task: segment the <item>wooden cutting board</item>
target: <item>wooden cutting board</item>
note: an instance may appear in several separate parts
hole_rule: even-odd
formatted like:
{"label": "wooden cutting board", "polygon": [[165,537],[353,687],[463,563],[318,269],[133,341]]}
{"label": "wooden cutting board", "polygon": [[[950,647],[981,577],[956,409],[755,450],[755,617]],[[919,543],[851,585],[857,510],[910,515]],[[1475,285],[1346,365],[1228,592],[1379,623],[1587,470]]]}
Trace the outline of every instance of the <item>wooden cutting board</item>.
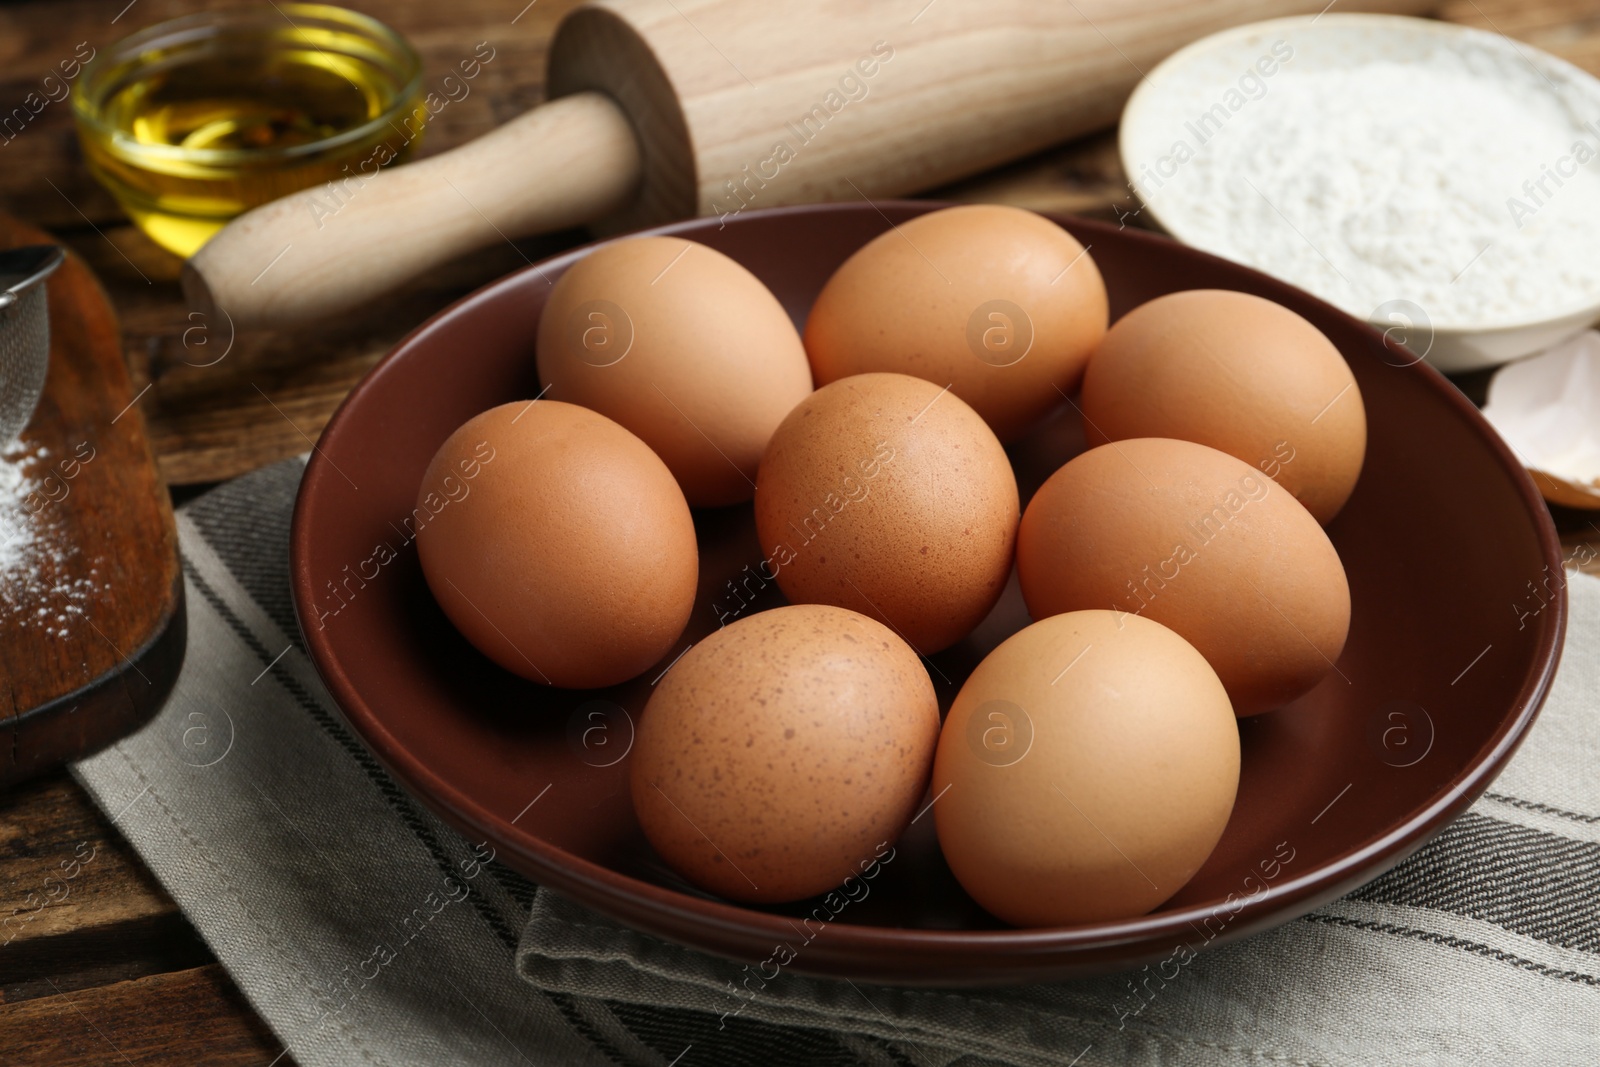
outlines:
{"label": "wooden cutting board", "polygon": [[[182,580],[172,504],[159,475],[122,356],[119,323],[96,277],[71,253],[49,280],[50,366],[42,399],[30,425],[0,460],[0,530],[18,535],[0,555],[0,710],[7,736],[0,737],[0,787],[93,752],[144,724],[165,701],[182,663],[186,636]],[[0,214],[0,247],[53,242],[45,233]]]}

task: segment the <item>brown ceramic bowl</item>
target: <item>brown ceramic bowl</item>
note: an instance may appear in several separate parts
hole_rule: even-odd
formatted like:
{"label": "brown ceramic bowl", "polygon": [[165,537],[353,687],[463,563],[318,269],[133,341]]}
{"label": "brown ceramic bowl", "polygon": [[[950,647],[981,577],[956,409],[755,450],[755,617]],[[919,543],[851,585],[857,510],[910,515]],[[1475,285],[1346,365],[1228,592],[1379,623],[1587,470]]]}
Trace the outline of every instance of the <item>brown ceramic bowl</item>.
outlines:
{"label": "brown ceramic bowl", "polygon": [[[1549,689],[1565,625],[1563,600],[1525,616],[1529,585],[1561,567],[1557,534],[1528,476],[1471,405],[1435,371],[1333,307],[1266,276],[1152,235],[1064,217],[1058,221],[1093,249],[1117,314],[1172,290],[1222,286],[1259,294],[1299,312],[1326,333],[1351,363],[1371,423],[1368,458],[1356,492],[1328,531],[1348,569],[1354,606],[1349,640],[1334,675],[1288,708],[1240,722],[1244,761],[1236,808],[1218,848],[1188,886],[1156,912],[1135,919],[1064,928],[1008,929],[986,915],[961,891],[940,858],[930,817],[913,825],[862,901],[849,903],[793,961],[795,970],[883,982],[969,984],[1041,980],[1132,967],[1164,957],[1200,930],[1230,940],[1293,919],[1379,875],[1436,833],[1485,789],[1518,745]],[[402,527],[434,449],[465,419],[493,405],[538,394],[533,341],[551,280],[590,250],[580,248],[504,278],[447,309],[414,332],[354,390],[327,427],[305,475],[292,528],[292,578],[299,620],[316,667],[352,727],[404,787],[474,840],[487,839],[506,862],[543,884],[646,932],[749,962],[765,960],[819,902],[756,909],[711,898],[673,877],[643,839],[630,808],[626,752],[656,668],[637,681],[605,691],[565,692],[525,682],[495,667],[460,638],[433,601]],[[886,227],[939,205],[908,202],[778,209],[660,228],[722,250],[761,276],[799,324],[834,267]],[[728,580],[760,557],[748,506],[698,514],[703,559],[700,596],[684,643],[710,631]],[[1015,584],[976,635],[930,661],[944,704],[983,654],[1028,621]],[[1083,444],[1069,407],[1012,450],[1024,497]],[[381,543],[397,556],[381,566],[370,561]],[[772,586],[755,607],[780,603]]]}

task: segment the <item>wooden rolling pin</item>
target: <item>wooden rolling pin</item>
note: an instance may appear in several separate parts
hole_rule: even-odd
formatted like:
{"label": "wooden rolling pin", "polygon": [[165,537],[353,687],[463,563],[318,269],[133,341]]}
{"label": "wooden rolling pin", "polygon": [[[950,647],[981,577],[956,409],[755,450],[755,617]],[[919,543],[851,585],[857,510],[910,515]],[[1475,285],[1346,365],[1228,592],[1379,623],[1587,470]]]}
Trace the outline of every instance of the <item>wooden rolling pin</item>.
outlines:
{"label": "wooden rolling pin", "polygon": [[[320,186],[253,209],[225,227],[189,261],[183,282],[189,301],[203,312],[221,306],[239,328],[286,327],[332,316],[394,289],[447,261],[502,240],[586,223],[610,233],[698,214],[725,214],[782,204],[906,195],[963,177],[1112,123],[1142,72],[1186,42],[1242,21],[1324,10],[1327,0],[806,0],[595,0],[565,17],[550,47],[547,103],[463,147],[367,178],[330,218]],[[1376,0],[1357,7],[1412,12],[1432,5],[1425,0]]]}

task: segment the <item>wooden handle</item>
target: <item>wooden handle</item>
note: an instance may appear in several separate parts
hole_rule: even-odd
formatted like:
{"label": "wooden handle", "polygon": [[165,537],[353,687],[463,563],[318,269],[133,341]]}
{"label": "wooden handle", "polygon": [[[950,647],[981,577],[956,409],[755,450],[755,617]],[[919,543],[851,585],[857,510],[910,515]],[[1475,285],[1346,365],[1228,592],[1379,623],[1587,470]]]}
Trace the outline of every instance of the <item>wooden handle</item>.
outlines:
{"label": "wooden handle", "polygon": [[633,195],[642,170],[639,148],[629,121],[606,95],[588,91],[550,102],[459,148],[424,160],[346,182],[342,188],[315,187],[254,209],[228,224],[187,263],[182,282],[189,304],[203,310],[222,309],[238,328],[283,327],[330,317],[390,291],[456,257],[503,240],[580,224],[620,209]]}

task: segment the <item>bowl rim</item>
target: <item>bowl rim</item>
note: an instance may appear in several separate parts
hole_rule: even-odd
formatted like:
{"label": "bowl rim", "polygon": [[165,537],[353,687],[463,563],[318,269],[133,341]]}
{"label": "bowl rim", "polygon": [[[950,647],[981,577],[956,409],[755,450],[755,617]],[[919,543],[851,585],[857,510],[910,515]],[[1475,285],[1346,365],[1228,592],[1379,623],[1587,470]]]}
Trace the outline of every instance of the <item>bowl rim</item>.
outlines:
{"label": "bowl rim", "polygon": [[[318,156],[365,140],[422,105],[423,61],[413,45],[399,32],[377,18],[349,8],[319,2],[288,2],[273,4],[273,8],[233,7],[201,11],[161,21],[119,39],[85,62],[77,92],[72,95],[72,114],[80,127],[94,131],[138,157],[175,163],[260,166]],[[287,23],[294,33],[304,29],[291,15],[360,32],[394,59],[399,72],[406,77],[383,112],[349,129],[304,144],[258,149],[193,148],[129,141],[124,131],[106,121],[103,114],[104,88],[95,83],[115,58],[125,58],[137,62],[145,52],[231,36],[246,28]],[[426,123],[426,117],[412,134],[411,141],[417,141]]]}
{"label": "bowl rim", "polygon": [[[324,428],[301,481],[291,525],[291,591],[302,639],[339,712],[370,752],[414,797],[464,833],[480,835],[487,824],[512,847],[536,881],[628,924],[686,944],[672,931],[688,917],[704,936],[693,947],[726,955],[793,938],[793,928],[787,917],[651,883],[572,854],[520,828],[427,768],[395,739],[352,682],[315,624],[315,583],[309,564],[319,483],[339,478],[322,445],[340,434],[372,385],[393,373],[400,358],[425,336],[473,313],[475,304],[552,267],[565,267],[609,242],[644,235],[692,236],[718,220],[694,218],[591,242],[517,269],[456,301],[408,333],[350,392]],[[996,955],[1018,960],[1168,941],[1194,932],[1196,924],[1227,911],[1232,917],[1212,945],[1288,921],[1383,873],[1437,833],[1481,795],[1523,740],[1550,690],[1568,620],[1565,593],[1542,612],[1533,668],[1523,678],[1514,703],[1473,761],[1441,787],[1434,800],[1387,833],[1309,870],[1242,897],[1236,910],[1223,901],[1125,919],[1077,926],[975,930],[872,926],[830,920],[826,953],[832,958],[859,951],[896,953],[900,972],[911,971],[906,960],[941,961],[997,973],[991,977],[920,975],[892,980],[905,985],[958,985],[1039,980],[993,964]],[[1534,519],[1542,555],[1551,567],[1561,566],[1561,547],[1553,521],[1529,474],[1468,399],[1431,365],[1412,359],[1391,369],[1416,374],[1483,439]],[[918,214],[960,205],[948,201],[884,200],[779,207],[748,211],[727,226],[782,215],[886,214],[884,209]],[[1271,285],[1316,301],[1368,333],[1374,343],[1409,358],[1410,354],[1366,323],[1285,282],[1187,245],[1185,252],[1257,275]],[[1159,253],[1176,242],[1164,236],[1061,213],[1039,212],[1055,223],[1117,232]],[[830,974],[828,968],[808,968],[804,951],[788,967],[801,973]],[[1059,974],[1075,968],[1069,962],[1054,968]]]}
{"label": "bowl rim", "polygon": [[[1127,129],[1138,124],[1149,108],[1163,73],[1170,77],[1185,64],[1246,37],[1280,27],[1306,27],[1308,16],[1284,16],[1231,27],[1208,35],[1178,49],[1159,62],[1136,85],[1124,107],[1117,131],[1118,161],[1128,178],[1127,185],[1140,202],[1139,214],[1147,214],[1167,235],[1196,250],[1213,254],[1184,234],[1182,224],[1174,226],[1170,216],[1164,217],[1145,188],[1129,155]],[[1600,320],[1600,289],[1590,297],[1552,312],[1476,325],[1435,321],[1429,315],[1429,327],[1433,333],[1461,337],[1497,337],[1537,328],[1555,327],[1571,320],[1574,334]],[[1313,23],[1324,20],[1338,27],[1353,29],[1364,27],[1392,30],[1402,23],[1407,31],[1448,41],[1469,38],[1503,50],[1511,38],[1471,26],[1406,15],[1352,12],[1326,12],[1309,20]],[[1580,85],[1587,85],[1600,99],[1600,77],[1533,45],[1515,41],[1509,45],[1539,72],[1554,71]],[[1252,263],[1229,260],[1250,269],[1266,273]],[[1381,325],[1382,321],[1368,317],[1360,320]]]}

